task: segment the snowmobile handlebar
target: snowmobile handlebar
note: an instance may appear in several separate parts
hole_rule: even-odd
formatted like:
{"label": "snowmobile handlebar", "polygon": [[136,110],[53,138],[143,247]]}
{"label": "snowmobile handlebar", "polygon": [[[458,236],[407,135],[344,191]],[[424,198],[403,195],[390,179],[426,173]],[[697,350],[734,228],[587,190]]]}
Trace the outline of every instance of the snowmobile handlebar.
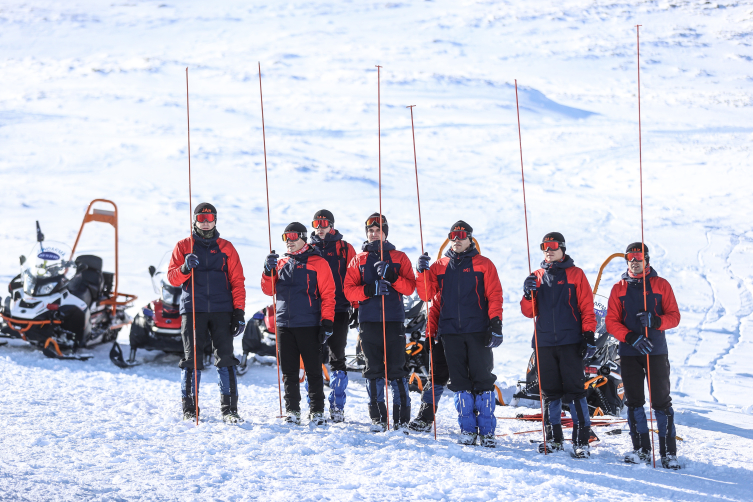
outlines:
{"label": "snowmobile handlebar", "polygon": [[609,263],[615,258],[619,257],[624,259],[625,255],[624,253],[614,253],[607,258],[603,263],[599,270],[595,284],[593,290],[594,295],[597,293],[601,278],[604,270]]}
{"label": "snowmobile handlebar", "polygon": [[[442,259],[441,258],[444,250],[448,243],[450,242],[448,238],[446,238],[444,242],[441,246],[438,252],[436,260]],[[471,237],[472,240],[476,247],[477,251],[481,254],[481,251],[480,246],[478,242],[475,238],[476,237]]]}

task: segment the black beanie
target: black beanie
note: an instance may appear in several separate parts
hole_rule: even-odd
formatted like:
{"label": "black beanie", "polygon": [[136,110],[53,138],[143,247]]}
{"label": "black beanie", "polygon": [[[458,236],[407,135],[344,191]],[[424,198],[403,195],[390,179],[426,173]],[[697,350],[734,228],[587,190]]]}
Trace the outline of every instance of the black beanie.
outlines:
{"label": "black beanie", "polygon": [[[382,213],[382,230],[386,238],[388,235],[389,230],[389,226],[387,222],[387,218]],[[372,213],[367,219],[367,223],[369,219],[375,218],[379,219],[380,213],[378,212],[374,212],[376,213]],[[368,233],[368,231],[369,225],[364,228],[366,229],[366,233]],[[379,226],[378,222],[377,224],[371,226]]]}
{"label": "black beanie", "polygon": [[307,233],[307,228],[302,224],[298,222],[293,222],[289,224],[285,227],[284,233],[292,232],[296,232],[305,236]]}
{"label": "black beanie", "polygon": [[217,215],[217,210],[213,205],[209,203],[204,202],[197,205],[194,210],[194,214],[207,213]]}
{"label": "black beanie", "polygon": [[[645,256],[645,261],[649,263],[649,247],[641,242],[635,242],[629,245],[628,245],[626,249],[625,254],[632,252],[644,252]],[[626,258],[627,260],[627,255]]]}
{"label": "black beanie", "polygon": [[561,248],[565,253],[566,249],[566,242],[564,237],[561,233],[557,232],[548,232],[544,237],[541,242],[555,241],[559,243]]}
{"label": "black beanie", "polygon": [[450,231],[450,232],[455,231],[465,231],[470,234],[474,233],[473,232],[473,228],[468,224],[462,220],[459,220],[451,226]]}
{"label": "black beanie", "polygon": [[313,219],[315,220],[320,219],[326,219],[330,221],[332,223],[336,222],[335,221],[333,214],[329,211],[325,209],[323,209],[316,212]]}

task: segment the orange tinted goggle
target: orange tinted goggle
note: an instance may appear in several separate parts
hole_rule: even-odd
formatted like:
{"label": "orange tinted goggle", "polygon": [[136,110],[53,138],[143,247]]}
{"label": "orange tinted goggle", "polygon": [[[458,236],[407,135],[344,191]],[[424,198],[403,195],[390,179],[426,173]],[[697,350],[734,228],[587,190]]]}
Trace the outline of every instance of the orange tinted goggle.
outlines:
{"label": "orange tinted goggle", "polygon": [[453,231],[448,234],[448,239],[451,241],[462,240],[467,239],[469,235],[468,232],[464,231]]}
{"label": "orange tinted goggle", "polygon": [[331,226],[331,222],[329,220],[325,219],[317,219],[312,221],[312,227],[316,229],[317,228],[327,228]]}
{"label": "orange tinted goggle", "polygon": [[[371,217],[366,220],[365,226],[368,227],[375,226],[379,226],[380,224],[380,217],[378,216],[376,217]],[[381,223],[382,225],[386,224],[383,217],[381,219]]]}
{"label": "orange tinted goggle", "polygon": [[287,232],[282,234],[282,239],[284,242],[291,241],[296,241],[302,238],[301,234],[297,232]]}
{"label": "orange tinted goggle", "polygon": [[644,253],[642,252],[631,252],[626,254],[626,259],[628,262],[637,261],[644,261]]}
{"label": "orange tinted goggle", "polygon": [[540,248],[542,251],[551,250],[558,250],[560,247],[560,243],[557,241],[547,241],[541,243]]}
{"label": "orange tinted goggle", "polygon": [[200,214],[195,215],[196,222],[212,222],[216,220],[216,215],[209,213],[205,214]]}

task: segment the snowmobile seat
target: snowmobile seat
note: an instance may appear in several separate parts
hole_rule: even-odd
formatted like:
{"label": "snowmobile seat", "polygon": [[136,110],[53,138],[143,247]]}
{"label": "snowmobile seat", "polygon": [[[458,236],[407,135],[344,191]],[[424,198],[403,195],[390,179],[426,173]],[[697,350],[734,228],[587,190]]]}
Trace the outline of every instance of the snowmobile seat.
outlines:
{"label": "snowmobile seat", "polygon": [[98,300],[104,287],[104,280],[102,272],[102,259],[93,255],[81,255],[76,258],[75,262],[80,269],[82,265],[86,265],[85,269],[76,273],[69,286],[69,291],[76,296],[89,305]]}

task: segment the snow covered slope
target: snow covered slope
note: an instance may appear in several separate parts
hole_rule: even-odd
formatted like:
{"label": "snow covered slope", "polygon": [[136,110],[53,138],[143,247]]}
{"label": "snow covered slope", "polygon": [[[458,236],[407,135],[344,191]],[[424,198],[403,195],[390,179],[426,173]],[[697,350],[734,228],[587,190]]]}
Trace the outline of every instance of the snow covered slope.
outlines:
{"label": "snow covered slope", "polygon": [[[527,270],[513,82],[518,79],[534,267],[539,259],[536,243],[544,233],[557,229],[568,238],[568,251],[593,281],[603,259],[640,237],[635,46],[635,24],[642,24],[642,105],[646,237],[656,269],[674,285],[684,321],[669,334],[675,404],[687,470],[670,474],[620,466],[618,453],[628,448],[626,436],[605,436],[591,463],[538,457],[524,435],[507,440],[498,451],[480,451],[452,445],[454,426],[450,400],[442,402],[439,444],[426,437],[366,434],[365,388],[353,383],[348,425],[317,432],[288,432],[274,422],[277,406],[274,371],[257,366],[242,378],[241,408],[251,430],[227,430],[219,425],[212,386],[204,386],[208,421],[196,430],[177,421],[178,374],[173,360],[156,361],[127,374],[111,366],[102,347],[86,365],[51,362],[17,344],[0,348],[0,425],[0,498],[73,499],[366,499],[553,498],[563,492],[572,499],[636,495],[648,499],[749,499],[751,442],[753,438],[753,311],[751,142],[753,138],[753,2],[671,0],[621,3],[587,0],[512,2],[443,0],[431,2],[43,2],[4,2],[0,8],[0,145],[0,192],[3,202],[1,283],[17,274],[17,257],[32,248],[36,219],[49,239],[73,242],[87,202],[96,197],[111,198],[120,206],[121,287],[146,302],[154,296],[146,270],[187,233],[188,221],[185,118],[185,67],[190,72],[194,204],[207,199],[219,208],[219,232],[237,245],[246,270],[249,314],[267,303],[259,288],[260,263],[268,250],[257,67],[262,63],[274,247],[288,221],[307,222],[317,209],[329,208],[348,242],[362,240],[362,220],[377,208],[376,64],[382,65],[382,155],[384,212],[391,222],[391,241],[414,257],[420,252],[409,111],[404,106],[413,104],[427,250],[435,254],[451,223],[461,218],[472,224],[483,251],[497,263],[505,293],[505,344],[495,351],[496,373],[508,395],[529,357],[530,324],[516,308]],[[112,268],[111,230],[88,228],[80,249],[101,253]],[[605,295],[622,270],[616,263],[608,268],[600,288]],[[526,430],[506,420],[498,430]],[[499,417],[521,410],[501,409]]]}

